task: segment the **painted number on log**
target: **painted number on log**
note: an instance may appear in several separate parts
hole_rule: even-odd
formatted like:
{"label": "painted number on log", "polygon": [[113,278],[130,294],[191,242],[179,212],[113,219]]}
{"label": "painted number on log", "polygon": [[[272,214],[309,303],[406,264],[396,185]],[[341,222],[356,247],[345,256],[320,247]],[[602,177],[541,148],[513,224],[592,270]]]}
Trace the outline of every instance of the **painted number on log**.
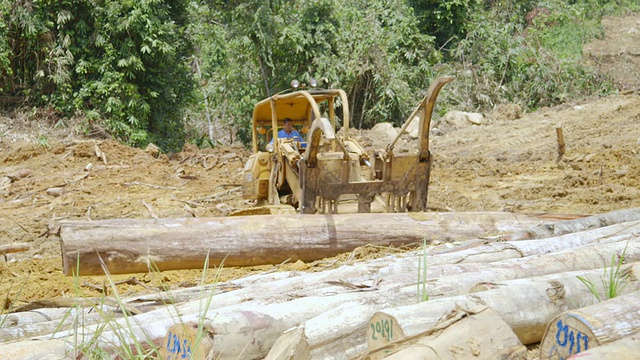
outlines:
{"label": "painted number on log", "polygon": [[563,360],[568,356],[587,350],[589,347],[589,340],[588,336],[570,327],[561,320],[556,323],[557,329],[555,337],[556,343],[550,349],[549,357],[553,357],[554,354],[559,356],[559,359]]}
{"label": "painted number on log", "polygon": [[167,337],[166,350],[170,353],[166,360],[179,359],[190,359],[192,350],[191,349],[191,344],[189,339],[185,337],[180,336],[170,330]]}
{"label": "painted number on log", "polygon": [[376,323],[370,323],[372,340],[376,341],[380,338],[389,342],[393,339],[393,319],[389,320],[383,320],[374,322]]}

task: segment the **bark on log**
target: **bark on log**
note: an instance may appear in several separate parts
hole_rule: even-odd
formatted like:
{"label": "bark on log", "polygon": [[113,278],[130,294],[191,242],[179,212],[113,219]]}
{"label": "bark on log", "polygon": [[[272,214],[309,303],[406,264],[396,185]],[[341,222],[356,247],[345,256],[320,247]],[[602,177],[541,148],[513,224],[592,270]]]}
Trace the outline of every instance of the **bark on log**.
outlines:
{"label": "bark on log", "polygon": [[[216,335],[214,348],[231,352],[219,355],[236,358],[239,354],[233,350],[242,344],[241,350],[246,345],[245,354],[260,354],[255,356],[264,357],[281,332],[309,319],[327,319],[326,314],[330,310],[332,322],[319,322],[324,329],[316,329],[323,337],[309,337],[312,353],[321,348],[341,350],[335,358],[344,358],[344,346],[357,353],[362,345],[366,348],[366,331],[369,319],[380,303],[388,303],[388,306],[405,305],[415,300],[415,285],[402,285],[415,283],[415,276],[410,277],[401,273],[402,277],[388,276],[382,282],[379,290],[346,294],[344,288],[334,285],[316,292],[321,296],[311,297],[303,290],[290,289],[290,294],[266,298],[260,294],[264,292],[272,294],[275,289],[284,289],[287,278],[268,284],[263,288],[237,290],[242,296],[233,291],[212,297],[212,305],[237,304],[211,311],[207,316],[211,320],[207,325]],[[530,272],[546,273],[566,269],[568,264],[582,268],[599,264],[601,258],[610,259],[613,253],[622,251],[627,244],[618,243],[559,254],[553,254],[488,264],[468,264],[440,266],[438,273],[455,273],[502,268],[501,276],[512,279],[515,274]],[[136,321],[131,330],[141,339],[157,339],[166,336],[168,329],[176,323],[194,322],[201,316],[202,300],[191,303],[150,312],[133,317]],[[640,257],[640,244],[629,243],[626,255],[629,260]],[[103,334],[105,343],[117,342],[116,335]],[[356,342],[346,344],[335,344],[348,337]],[[307,299],[310,309],[303,309],[302,299]],[[274,325],[268,331],[259,325],[267,323]],[[299,295],[308,297],[289,301],[292,297]],[[298,278],[290,284],[304,284]],[[322,338],[326,340],[321,344],[312,342]],[[231,350],[223,344],[235,343]],[[246,301],[253,294],[258,300]],[[281,288],[274,285],[280,281],[284,282]],[[345,323],[347,314],[353,321]],[[521,273],[515,272],[517,266],[521,266]],[[363,312],[352,312],[353,309],[364,309]],[[329,297],[330,292],[343,292]],[[91,327],[84,330],[90,335]],[[582,258],[588,259],[583,263],[578,260]],[[575,255],[577,260],[571,259],[570,255]],[[546,262],[539,259],[552,258]],[[279,303],[267,305],[270,301]],[[395,282],[404,279],[405,283]],[[538,265],[531,267],[532,262]],[[369,275],[374,278],[380,275]],[[66,334],[55,334],[62,337]],[[321,275],[309,274],[314,277]]]}
{"label": "bark on log", "polygon": [[[402,292],[411,301],[415,300],[418,257],[399,258],[389,257],[354,264],[318,273],[287,273],[283,277],[281,273],[268,274],[217,285],[214,289],[225,291],[214,296],[213,301],[218,308],[235,305],[249,299],[253,301],[284,302],[290,299],[311,296],[329,296],[351,290],[331,281],[340,280],[353,284],[367,284],[372,286],[371,290],[390,292],[405,288]],[[502,261],[489,264],[467,264],[430,266],[428,270],[429,282],[429,294],[432,298],[466,293],[476,284],[482,282],[497,282],[510,279],[536,276],[573,270],[593,269],[604,265],[601,259],[610,259],[613,254],[621,253],[627,245],[621,242],[610,244],[584,247],[565,252],[547,254],[510,261]],[[626,251],[626,257],[629,262],[640,261],[640,244],[630,243]],[[180,305],[181,312],[188,313],[197,311],[200,305],[198,300]],[[191,293],[192,298],[209,296],[210,292],[199,290],[199,294]],[[132,299],[137,302],[141,300],[151,301],[158,297],[145,296]],[[407,265],[399,268],[392,264],[404,260]],[[378,302],[382,301],[383,297],[379,295]]]}
{"label": "bark on log", "polygon": [[449,241],[473,238],[489,232],[509,232],[549,222],[524,215],[500,212],[490,213],[415,213],[312,215],[294,214],[187,219],[131,219],[88,221],[66,221],[59,223],[63,262],[63,272],[67,275],[72,275],[79,259],[79,275],[104,275],[101,258],[111,274],[149,272],[151,262],[160,270],[201,269],[208,257],[210,266],[246,266],[266,264],[278,264],[284,261],[311,261],[340,254],[368,244],[387,246],[421,242],[425,238],[431,241]]}
{"label": "bark on log", "polygon": [[26,341],[10,343],[0,344],[0,355],[2,359],[42,360],[65,360],[70,358],[75,359],[74,353],[69,351],[66,339],[46,339],[48,340],[32,341]]}
{"label": "bark on log", "polygon": [[594,215],[578,219],[559,222],[552,226],[543,225],[506,235],[502,236],[497,236],[502,240],[512,240],[535,239],[556,236],[583,231],[590,229],[599,228],[625,222],[636,221],[640,220],[640,208],[634,208],[632,209],[625,209],[613,211],[607,213]]}
{"label": "bark on log", "polygon": [[[393,255],[357,263],[343,265],[337,268],[311,274],[292,271],[260,274],[223,283],[133,297],[124,301],[129,302],[158,304],[179,303],[210,295],[210,290],[217,290],[216,303],[221,307],[235,304],[247,298],[257,299],[263,296],[269,296],[274,300],[282,294],[286,296],[305,296],[312,294],[335,292],[340,289],[327,285],[328,281],[339,279],[352,283],[372,283],[380,278],[384,279],[395,274],[406,273],[410,281],[414,281],[418,261],[421,255],[414,252]],[[470,247],[456,245],[451,249],[441,244],[429,254],[429,275],[436,270],[444,276],[452,273],[441,269],[435,265],[481,261],[494,261],[517,257],[547,253],[598,242],[621,241],[628,239],[638,230],[638,222],[633,222],[605,227],[548,239],[493,243],[478,245],[478,240],[470,240]],[[601,258],[607,258],[608,254],[593,252],[587,248],[583,251],[569,253],[567,259],[563,255],[555,256],[558,260],[549,260],[546,264],[561,264],[561,258],[585,268],[584,263],[597,267],[601,262]],[[446,279],[447,283],[465,284],[469,287],[480,281],[492,281],[487,275],[477,276],[473,274],[461,275],[459,279]],[[548,268],[548,265],[538,265],[543,257],[528,265],[528,268]],[[556,266],[549,269],[556,272],[565,271]],[[304,289],[305,292],[291,293],[291,289]],[[494,280],[498,281],[506,278],[498,274]],[[483,271],[473,267],[469,272]],[[621,245],[613,245],[612,252]],[[536,272],[532,274],[523,276],[535,276]]]}
{"label": "bark on log", "polygon": [[549,238],[530,240],[504,241],[489,243],[485,240],[469,240],[469,243],[444,251],[440,251],[432,256],[430,251],[429,256],[435,263],[430,262],[430,266],[447,263],[486,262],[494,262],[502,260],[555,252],[596,243],[611,243],[633,239],[640,230],[640,221],[633,221],[562,235]]}
{"label": "bark on log", "polygon": [[68,309],[68,316],[60,319],[46,321],[25,323],[20,325],[12,326],[3,326],[0,330],[0,342],[4,342],[30,338],[38,336],[52,334],[58,331],[64,331],[76,325],[80,327],[92,325],[104,320],[107,314],[99,314],[95,309],[93,313],[81,314],[74,314],[75,310]]}
{"label": "bark on log", "polygon": [[632,293],[624,295],[589,306],[580,309],[567,311],[557,316],[550,321],[540,345],[540,359],[563,359],[586,350],[595,348],[602,345],[607,344],[637,332],[640,326],[640,290]]}
{"label": "bark on log", "polygon": [[[339,279],[353,283],[372,283],[377,279],[404,273],[413,281],[417,270],[417,265],[422,255],[418,252],[398,254],[352,264],[343,265],[338,268],[303,276],[298,272],[280,272],[254,276],[215,285],[217,291],[236,295],[256,298],[257,294],[290,294],[292,288],[305,289],[307,294],[317,293],[319,288],[327,287],[327,281]],[[451,264],[479,262],[494,262],[514,258],[545,254],[596,243],[605,243],[622,241],[630,239],[640,230],[640,222],[629,222],[547,239],[489,243],[480,243],[480,240],[470,240],[468,245],[466,241],[445,250],[440,250],[436,247],[428,256],[429,276],[432,271],[440,271],[442,275],[449,275],[446,271],[439,270],[436,266]],[[215,286],[204,286],[140,296],[126,300],[138,302],[174,303],[194,300],[204,295],[211,294],[205,289]],[[592,267],[597,267],[602,263],[594,257],[595,253],[577,256],[568,255],[580,262],[595,262]],[[475,281],[465,275],[452,283],[473,285],[478,282],[491,280],[486,276],[477,277]],[[228,306],[236,302],[221,301]],[[565,271],[570,269],[559,269],[555,272]],[[295,296],[307,296],[298,292]],[[497,281],[504,277],[496,277]],[[221,298],[217,297],[219,303]]]}
{"label": "bark on log", "polygon": [[[595,244],[542,255],[511,259],[486,264],[480,263],[473,263],[454,265],[448,265],[429,267],[428,272],[428,286],[430,298],[444,297],[453,294],[461,294],[468,293],[475,284],[483,282],[490,283],[513,279],[530,277],[569,271],[590,270],[609,265],[612,256],[618,256],[624,253],[626,261],[631,262],[640,261],[640,243],[620,241],[608,244]],[[398,283],[408,283],[412,278],[415,282],[416,275],[408,273],[403,281],[398,274],[395,279]]]}
{"label": "bark on log", "polygon": [[[640,243],[634,242],[620,241],[608,244],[595,244],[542,255],[511,259],[490,263],[470,263],[429,266],[427,273],[427,284],[428,294],[431,299],[467,293],[478,283],[484,282],[489,283],[521,278],[525,278],[569,271],[588,270],[609,265],[611,257],[620,255],[624,252],[626,261],[631,262],[640,261]],[[399,285],[399,292],[416,292],[417,266],[415,263],[412,271],[387,274],[381,271],[377,274],[383,278],[383,283],[390,282]]]}
{"label": "bark on log", "polygon": [[3,328],[9,327],[20,326],[27,324],[40,323],[46,321],[60,320],[69,316],[71,309],[67,308],[42,308],[26,311],[22,311],[0,315],[0,323],[3,324]]}
{"label": "bark on log", "polygon": [[592,348],[569,357],[568,360],[637,360],[640,353],[640,331],[620,339],[598,347]]}
{"label": "bark on log", "polygon": [[479,306],[473,309],[455,309],[444,317],[438,324],[428,331],[404,339],[368,353],[363,359],[370,360],[386,359],[391,360],[418,359],[471,359],[475,358],[494,359],[522,359],[526,357],[527,349],[518,339],[511,329],[502,319],[498,313],[487,307]]}
{"label": "bark on log", "polygon": [[267,355],[264,360],[307,360],[311,359],[310,351],[308,347],[308,343],[304,337],[304,329],[301,327],[296,327],[287,331],[281,336],[278,339],[274,344]]}
{"label": "bark on log", "polygon": [[[115,301],[110,301],[112,305],[105,304],[108,300],[103,300],[105,303],[81,298],[58,298],[35,302],[19,307],[31,309],[0,316],[0,342],[12,341],[50,334],[68,329],[74,326],[80,327],[94,324],[108,317],[116,318],[121,316],[120,307]],[[61,306],[59,307],[46,307],[48,306]]]}
{"label": "bark on log", "polygon": [[[527,279],[521,279],[505,282],[493,289],[472,294],[432,300],[412,305],[378,311],[371,318],[367,332],[368,349],[373,350],[404,338],[427,330],[435,325],[443,315],[456,308],[470,309],[478,305],[486,305],[497,311],[518,336],[522,344],[532,344],[540,341],[550,320],[564,311],[587,305],[591,295],[590,291],[577,277],[578,275],[589,278],[603,274],[603,269],[589,271],[571,272]],[[627,293],[639,290],[640,286],[634,275],[629,275],[630,280],[624,290]],[[630,274],[640,274],[640,263],[635,263],[629,268]],[[601,294],[604,289],[598,284],[598,290]]]}
{"label": "bark on log", "polygon": [[[416,304],[416,272],[412,274],[400,275],[382,275],[383,279],[370,301],[364,294],[357,303],[346,303],[307,321],[303,325],[309,348],[313,359],[349,359],[360,356],[366,349],[366,332],[369,327],[368,319],[379,309]],[[613,254],[624,251],[626,244],[617,243],[603,246],[593,246],[557,254],[549,254],[487,264],[472,264],[436,266],[438,274],[454,274],[443,278],[429,280],[428,290],[430,298],[437,290],[439,297],[444,297],[467,293],[477,282],[494,282],[521,277],[528,277],[570,270],[591,269],[603,265],[601,259],[610,259]],[[640,245],[632,243],[627,249],[626,257],[628,261],[640,261]],[[540,338],[547,322],[541,324]],[[438,281],[438,287],[431,285],[432,280]],[[384,287],[384,284],[393,284],[397,286]],[[580,287],[581,291],[586,291],[586,287]],[[454,285],[457,281],[463,285]],[[298,291],[292,295],[298,297]],[[314,290],[319,295],[321,290]]]}
{"label": "bark on log", "polygon": [[[351,309],[360,307],[369,311],[368,316],[363,317],[362,325],[356,321],[350,325],[350,332],[333,331],[334,336],[344,339],[348,333],[349,338],[360,339],[366,346],[365,333],[369,318],[382,298],[393,294],[396,299],[384,300],[396,304],[404,304],[415,299],[415,270],[396,275],[397,267],[391,266],[385,268],[384,261],[373,262],[374,265],[362,265],[366,270],[357,269],[361,264],[353,266],[354,279],[345,279],[356,281],[372,280],[383,278],[384,287],[380,287],[380,290],[362,293],[348,297],[341,294],[336,296],[345,296],[340,300],[329,304],[337,322],[342,315],[342,322]],[[289,310],[296,304],[286,301],[296,296],[309,296],[315,292],[326,295],[317,298],[316,302],[325,302],[331,292],[346,292],[340,286],[324,284],[331,276],[327,274],[308,274],[297,278],[276,280],[262,286],[247,286],[247,288],[213,296],[212,303],[221,306],[237,304],[252,297],[257,300],[244,302],[247,306],[254,302],[263,311],[267,302],[279,302],[288,305]],[[495,267],[503,269],[498,275],[511,279],[516,264],[522,264],[522,273],[529,267],[530,271],[543,273],[566,270],[566,265],[575,262],[569,256],[574,253],[582,254],[576,251],[558,255],[551,254],[512,261],[505,261],[489,265],[469,264],[438,266],[429,269],[430,276],[437,276],[482,270],[487,271]],[[174,311],[170,313],[166,309],[136,316],[136,333],[141,334],[144,330],[151,338],[164,337],[168,328],[174,324],[169,319],[179,322],[197,321],[200,301],[177,306],[181,314],[188,314],[181,319]],[[601,264],[601,259],[610,259],[612,252],[621,251],[625,244],[615,244],[608,246],[601,246],[585,251],[583,255],[578,255],[576,259],[585,258],[584,264],[577,260],[576,264],[579,268],[592,267]],[[627,253],[627,258],[632,261],[633,256],[638,256],[640,247],[630,244]],[[306,316],[320,320],[325,311],[315,317],[311,314],[301,316],[295,321],[304,321]],[[238,305],[235,310],[219,308],[217,311],[227,312],[242,311],[245,305]],[[326,336],[328,343],[321,346],[332,346],[331,336]],[[397,289],[403,286],[407,289],[406,293],[401,293]],[[273,297],[275,291],[287,294]],[[554,259],[541,263],[541,258]],[[405,283],[393,283],[402,278]],[[317,290],[308,290],[306,287],[316,287]],[[267,299],[264,294],[270,294],[273,298]],[[224,341],[225,336],[219,336],[219,341]],[[147,339],[146,335],[141,335],[141,339]],[[410,266],[402,266],[406,271]],[[320,345],[313,349],[321,349]],[[393,284],[395,288],[386,284]],[[302,287],[301,291],[295,288]],[[383,273],[380,269],[386,269]],[[416,263],[414,258],[411,262]],[[351,305],[340,305],[350,303]]]}

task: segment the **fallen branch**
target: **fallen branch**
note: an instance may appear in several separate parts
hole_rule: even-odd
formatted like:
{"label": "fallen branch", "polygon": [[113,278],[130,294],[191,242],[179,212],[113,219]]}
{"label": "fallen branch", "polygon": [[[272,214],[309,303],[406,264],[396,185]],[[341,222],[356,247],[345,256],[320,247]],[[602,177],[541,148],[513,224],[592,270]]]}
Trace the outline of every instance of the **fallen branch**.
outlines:
{"label": "fallen branch", "polygon": [[169,186],[162,186],[145,183],[143,183],[136,181],[132,181],[134,182],[126,182],[122,185],[127,186],[144,186],[153,188],[157,189],[176,190],[184,190],[181,188]]}
{"label": "fallen branch", "polygon": [[29,244],[25,243],[12,243],[14,244],[4,245],[0,245],[0,255],[11,253],[28,251],[29,249]]}
{"label": "fallen branch", "polygon": [[153,206],[148,203],[145,201],[141,201],[142,204],[146,207],[148,211],[150,216],[155,219],[158,219],[158,217],[155,212]]}

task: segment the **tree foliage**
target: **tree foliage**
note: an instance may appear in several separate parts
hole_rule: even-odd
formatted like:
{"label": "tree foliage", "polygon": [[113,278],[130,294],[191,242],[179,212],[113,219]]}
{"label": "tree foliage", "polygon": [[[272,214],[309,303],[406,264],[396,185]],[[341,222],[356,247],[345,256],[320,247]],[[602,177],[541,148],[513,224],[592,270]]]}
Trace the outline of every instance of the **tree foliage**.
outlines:
{"label": "tree foliage", "polygon": [[[0,0],[0,103],[5,110],[27,105],[49,107],[66,116],[83,115],[90,123],[104,127],[120,139],[136,146],[153,141],[166,150],[178,149],[186,138],[204,139],[194,125],[211,122],[227,128],[245,143],[249,141],[249,125],[253,104],[263,98],[287,89],[292,78],[307,83],[311,77],[321,80],[320,84],[347,90],[353,127],[369,127],[386,120],[397,124],[403,121],[437,75],[455,75],[459,79],[443,92],[440,105],[468,110],[486,110],[500,102],[514,102],[530,108],[557,104],[578,96],[606,93],[612,89],[610,81],[582,62],[582,44],[603,34],[599,21],[605,15],[640,9],[635,0],[549,0],[542,2],[531,0],[355,0],[346,2],[335,0],[126,0],[117,2],[102,0]],[[543,16],[530,16],[536,7]],[[185,122],[191,132],[185,133]]]}
{"label": "tree foliage", "polygon": [[[334,0],[288,1],[253,0],[236,3],[222,2],[211,5],[221,17],[215,24],[233,24],[233,26],[216,25],[220,30],[218,34],[226,37],[226,41],[215,41],[221,45],[215,61],[207,62],[206,71],[211,80],[208,83],[212,97],[239,97],[228,91],[228,86],[221,86],[220,82],[231,77],[246,88],[260,84],[259,93],[242,92],[242,98],[255,101],[288,88],[290,80],[294,78],[306,83],[311,77],[321,80],[322,85],[342,88],[348,91],[353,118],[358,126],[369,126],[382,121],[401,122],[429,82],[432,66],[440,59],[433,47],[433,38],[418,32],[417,22],[406,4],[396,1],[362,1],[342,2]],[[241,138],[248,140],[247,126],[250,116],[236,120]],[[229,73],[229,62],[218,60],[234,58],[232,66],[234,74]]]}
{"label": "tree foliage", "polygon": [[[143,145],[154,139],[169,148],[181,144],[181,110],[187,103],[192,85],[190,74],[182,58],[191,54],[191,42],[182,34],[189,20],[185,2],[169,0],[121,1],[117,2],[101,0],[74,0],[52,1],[35,1],[3,2],[1,28],[7,33],[7,43],[3,44],[7,50],[0,59],[9,58],[8,64],[2,72],[3,99],[19,98],[21,103],[52,107],[64,114],[71,115],[77,112],[84,114],[92,121],[98,121],[117,137],[133,145]],[[16,106],[17,102],[6,101],[8,106]]]}
{"label": "tree foliage", "polygon": [[469,24],[468,19],[472,13],[478,10],[481,4],[481,0],[407,0],[409,4],[414,10],[416,16],[419,22],[421,31],[426,34],[434,36],[438,47],[444,46],[451,41],[456,42],[465,37]]}

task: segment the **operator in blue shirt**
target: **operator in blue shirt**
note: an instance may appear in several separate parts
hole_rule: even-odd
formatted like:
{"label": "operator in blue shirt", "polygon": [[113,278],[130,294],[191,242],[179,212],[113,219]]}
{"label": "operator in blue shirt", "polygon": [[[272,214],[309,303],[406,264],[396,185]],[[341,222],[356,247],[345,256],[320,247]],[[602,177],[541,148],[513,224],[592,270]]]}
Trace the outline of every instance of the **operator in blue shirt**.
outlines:
{"label": "operator in blue shirt", "polygon": [[[293,123],[290,118],[286,118],[283,120],[284,128],[278,132],[278,139],[293,139],[301,143],[301,148],[306,148],[306,144],[303,139],[300,133],[293,127]],[[272,145],[274,140],[272,138],[269,144]]]}
{"label": "operator in blue shirt", "polygon": [[293,123],[291,119],[286,117],[283,121],[284,125],[284,128],[278,132],[278,138],[283,139],[293,139],[299,142],[303,142],[303,140],[301,134],[294,128],[293,127]]}

